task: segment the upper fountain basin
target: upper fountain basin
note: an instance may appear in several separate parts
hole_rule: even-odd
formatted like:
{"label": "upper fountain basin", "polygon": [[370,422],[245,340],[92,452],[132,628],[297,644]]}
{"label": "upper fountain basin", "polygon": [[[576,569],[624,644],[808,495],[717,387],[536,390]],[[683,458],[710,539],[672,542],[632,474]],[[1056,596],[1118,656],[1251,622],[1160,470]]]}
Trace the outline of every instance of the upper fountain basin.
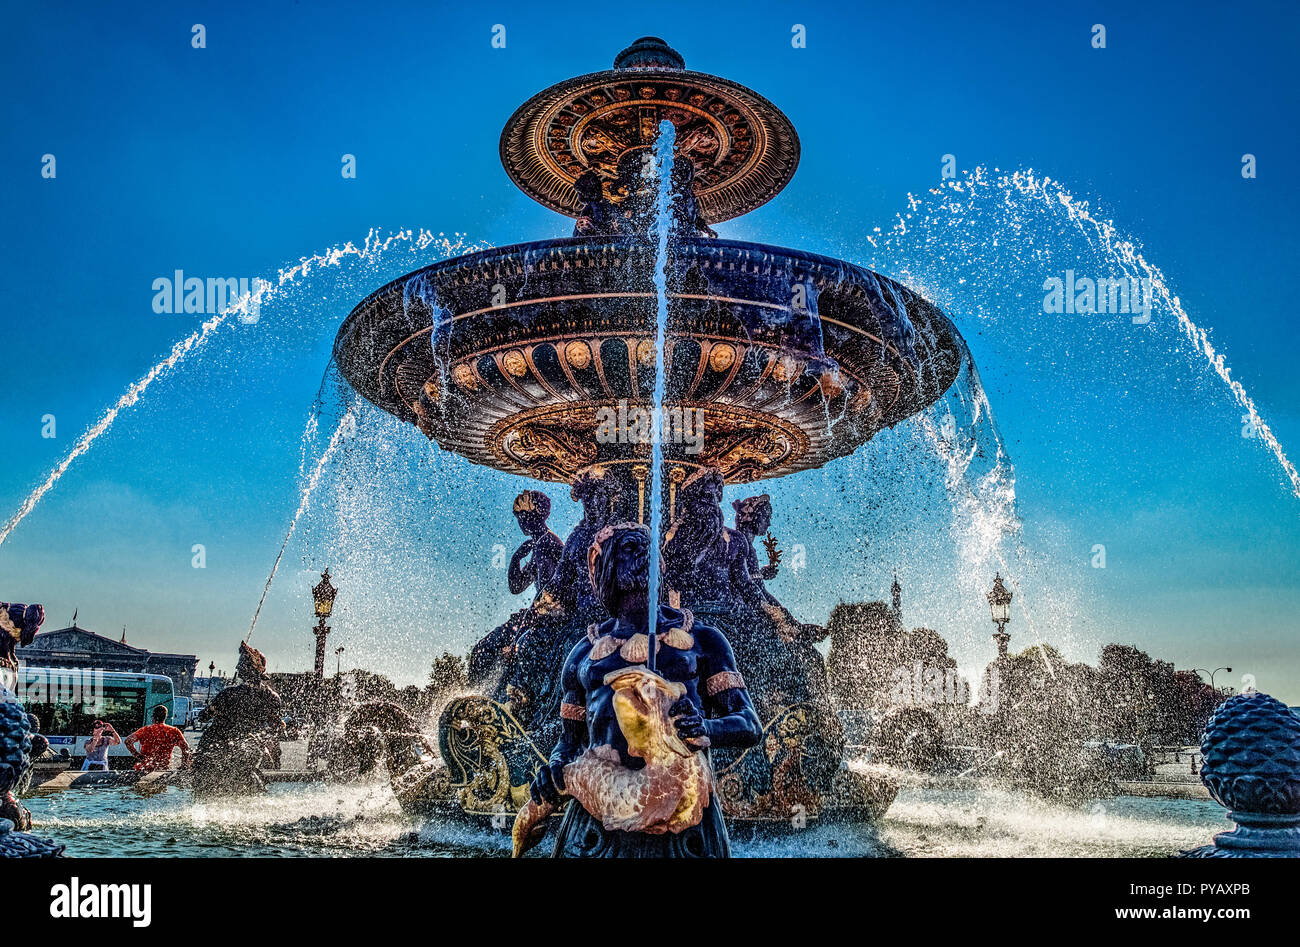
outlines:
{"label": "upper fountain basin", "polygon": [[[651,445],[601,430],[602,418],[651,404],[656,300],[654,243],[630,236],[554,239],[491,249],[431,265],[387,284],[363,300],[343,322],[333,350],[342,374],[364,397],[403,420],[416,424],[443,448],[499,470],[564,483],[589,464],[644,464]],[[858,266],[801,251],[736,241],[681,237],[670,244],[668,274],[667,414],[683,409],[703,423],[703,440],[665,438],[664,458],[676,467],[716,466],[729,483],[751,482],[821,466],[936,401],[956,377],[965,343],[943,312],[907,287]]]}

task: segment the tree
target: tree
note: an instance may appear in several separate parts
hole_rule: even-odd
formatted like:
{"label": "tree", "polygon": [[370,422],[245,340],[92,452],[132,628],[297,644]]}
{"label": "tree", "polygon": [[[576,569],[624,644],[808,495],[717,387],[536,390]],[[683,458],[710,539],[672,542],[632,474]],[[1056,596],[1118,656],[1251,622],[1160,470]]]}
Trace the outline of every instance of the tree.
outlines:
{"label": "tree", "polygon": [[1053,645],[1035,645],[995,662],[989,671],[998,675],[997,702],[983,724],[981,742],[997,753],[1002,770],[1012,781],[1049,798],[1072,801],[1104,794],[1110,789],[1107,773],[1098,768],[1095,754],[1084,747],[1093,736],[1092,669],[1084,664],[1069,664]]}
{"label": "tree", "polygon": [[408,685],[399,691],[398,701],[406,710],[414,716],[418,716],[419,711],[423,709],[424,695],[423,690],[415,685]]}
{"label": "tree", "polygon": [[457,692],[468,689],[467,663],[465,657],[445,652],[433,662],[430,673],[428,686],[426,690],[430,705],[436,704]]}
{"label": "tree", "polygon": [[1171,663],[1153,659],[1140,649],[1127,645],[1111,644],[1102,649],[1097,675],[1099,717],[1103,738],[1139,744],[1146,752],[1154,745],[1184,745],[1197,740],[1210,714],[1223,698],[1191,671],[1175,671]]}
{"label": "tree", "polygon": [[964,703],[964,684],[957,681],[955,660],[948,655],[947,643],[936,631],[921,627],[905,630],[895,612],[882,602],[837,603],[826,625],[831,644],[827,660],[828,678],[834,702],[839,709],[884,711],[901,706]]}

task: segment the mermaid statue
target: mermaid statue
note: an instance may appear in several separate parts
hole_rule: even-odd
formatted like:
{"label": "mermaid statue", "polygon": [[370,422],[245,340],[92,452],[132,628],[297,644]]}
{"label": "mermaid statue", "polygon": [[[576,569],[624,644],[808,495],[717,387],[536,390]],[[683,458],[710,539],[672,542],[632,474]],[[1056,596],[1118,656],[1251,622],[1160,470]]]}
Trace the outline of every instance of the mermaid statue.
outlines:
{"label": "mermaid statue", "polygon": [[542,839],[546,818],[570,797],[554,848],[555,857],[728,857],[729,841],[713,778],[709,748],[746,748],[761,739],[761,726],[726,637],[715,628],[696,622],[690,610],[661,606],[653,638],[648,633],[649,532],[644,526],[626,523],[600,529],[588,551],[588,568],[592,587],[611,618],[590,628],[569,653],[561,669],[560,739],[529,787],[530,799],[519,812],[513,831],[516,856]]}

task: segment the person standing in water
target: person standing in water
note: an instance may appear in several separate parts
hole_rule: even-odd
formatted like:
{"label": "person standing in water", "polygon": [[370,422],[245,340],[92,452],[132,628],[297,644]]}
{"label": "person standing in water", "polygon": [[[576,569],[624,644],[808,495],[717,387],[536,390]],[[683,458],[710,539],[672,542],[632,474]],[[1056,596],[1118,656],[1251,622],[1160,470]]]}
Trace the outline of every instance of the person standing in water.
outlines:
{"label": "person standing in water", "polygon": [[173,749],[180,748],[182,755],[182,768],[189,768],[191,764],[191,750],[181,730],[165,723],[168,713],[165,706],[159,705],[153,709],[154,724],[139,729],[127,736],[123,744],[138,759],[134,769],[145,772],[170,769]]}
{"label": "person standing in water", "polygon": [[86,751],[85,761],[81,771],[109,771],[107,753],[109,748],[122,742],[121,738],[110,724],[102,720],[96,720],[93,725],[92,736],[82,744]]}

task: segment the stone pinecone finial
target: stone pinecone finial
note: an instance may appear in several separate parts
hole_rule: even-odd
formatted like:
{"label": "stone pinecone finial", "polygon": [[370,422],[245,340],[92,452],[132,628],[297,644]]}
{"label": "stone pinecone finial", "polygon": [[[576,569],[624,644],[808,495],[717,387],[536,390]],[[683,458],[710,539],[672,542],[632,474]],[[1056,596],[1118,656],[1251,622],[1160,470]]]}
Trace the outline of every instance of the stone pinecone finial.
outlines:
{"label": "stone pinecone finial", "polygon": [[1215,844],[1186,853],[1195,857],[1300,856],[1300,718],[1283,703],[1263,693],[1251,692],[1228,698],[1211,716],[1201,741],[1203,760],[1200,777],[1214,799],[1227,808],[1238,828],[1215,836]]}
{"label": "stone pinecone finial", "polygon": [[[0,795],[19,790],[31,766],[31,731],[24,709],[15,699],[0,699]],[[56,857],[63,853],[64,845],[17,830],[12,820],[0,818],[0,859],[11,858]]]}
{"label": "stone pinecone finial", "polygon": [[1231,810],[1280,814],[1300,814],[1300,719],[1283,703],[1265,694],[1256,692],[1231,697],[1216,709],[1207,725],[1201,744],[1203,759],[1200,777],[1215,799]]}

